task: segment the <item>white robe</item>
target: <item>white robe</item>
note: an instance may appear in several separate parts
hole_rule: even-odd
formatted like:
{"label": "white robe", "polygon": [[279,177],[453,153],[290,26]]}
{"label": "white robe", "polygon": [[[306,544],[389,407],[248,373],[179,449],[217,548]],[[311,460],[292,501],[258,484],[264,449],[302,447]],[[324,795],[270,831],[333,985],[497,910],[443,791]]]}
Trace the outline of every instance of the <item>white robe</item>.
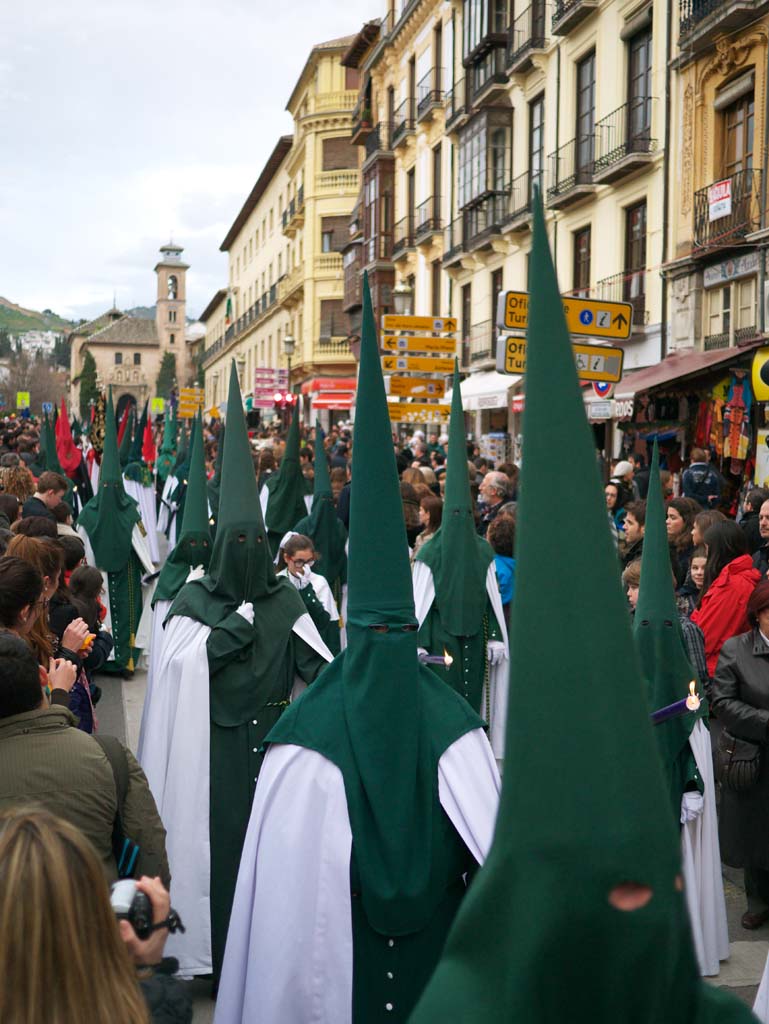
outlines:
{"label": "white robe", "polygon": [[[323,576],[310,572],[310,581],[316,596],[324,609],[332,621],[339,621],[340,617],[340,613],[327,580]],[[344,649],[346,645],[346,633],[340,629],[340,637],[341,649]],[[289,574],[287,569],[283,569],[276,574],[288,578]]]}
{"label": "white robe", "polygon": [[[350,882],[351,829],[342,774],[337,766],[315,751],[292,745],[270,746],[259,777],[241,861],[214,1020],[218,1024],[352,1024],[353,947]],[[498,805],[499,777],[489,743],[482,730],[473,730],[446,749],[438,765],[439,800],[476,862],[483,863],[491,844]]]}
{"label": "white robe", "polygon": [[147,674],[147,683],[145,693],[137,751],[137,758],[140,764],[143,763],[143,757],[148,721],[154,717],[152,707],[154,692],[159,688],[158,675],[158,669],[163,649],[164,633],[163,624],[172,604],[172,600],[157,600],[153,610],[151,636]]}
{"label": "white robe", "polygon": [[171,503],[171,496],[179,482],[176,476],[168,475],[161,494],[160,510],[157,519],[157,530],[165,535],[166,529],[170,526],[168,534],[168,551],[172,550],[176,543],[177,529],[176,503]]}
{"label": "white robe", "polygon": [[[179,958],[181,976],[188,977],[212,973],[212,959],[210,912],[210,852],[209,829],[210,790],[210,725],[208,661],[206,643],[211,629],[188,617],[176,616],[167,624],[156,676],[163,684],[154,688],[151,712],[147,719],[141,762],[167,832],[166,844],[172,880],[172,901],[187,929],[185,934],[178,933],[169,937],[165,954]],[[330,663],[333,657],[321,639],[309,615],[305,612],[294,625],[293,631]],[[307,686],[297,679],[292,695],[292,699]]]}
{"label": "white robe", "polygon": [[157,532],[158,528],[156,504],[156,496],[154,488],[145,486],[137,481],[128,479],[124,476],[123,480],[126,493],[136,501],[139,507],[143,523],[147,532],[147,540],[152,560],[157,566],[160,562],[160,557]]}
{"label": "white robe", "polygon": [[[489,704],[490,710],[489,739],[498,763],[503,762],[507,715],[509,680],[509,644],[505,618],[493,560],[488,569],[486,580],[486,591],[490,600],[502,634],[506,654],[497,665],[489,666]],[[420,627],[426,619],[435,598],[435,587],[432,572],[428,565],[420,560],[413,563],[413,581],[416,616]],[[481,702],[481,709],[486,707],[486,686],[484,685]]]}
{"label": "white robe", "polygon": [[720,962],[729,958],[730,950],[719,846],[710,733],[702,721],[697,721],[690,737],[690,744],[704,788],[704,801],[702,814],[682,827],[682,849],[685,889],[694,943],[701,974],[712,977],[720,972]]}
{"label": "white robe", "polygon": [[[270,493],[266,483],[260,491],[259,498],[264,522],[267,529],[271,529],[268,519],[268,512]],[[311,511],[313,499],[313,495],[305,495],[303,499],[307,510],[308,516]]]}
{"label": "white robe", "polygon": [[753,1013],[761,1024],[769,1024],[769,957],[768,955],[753,1008]]}

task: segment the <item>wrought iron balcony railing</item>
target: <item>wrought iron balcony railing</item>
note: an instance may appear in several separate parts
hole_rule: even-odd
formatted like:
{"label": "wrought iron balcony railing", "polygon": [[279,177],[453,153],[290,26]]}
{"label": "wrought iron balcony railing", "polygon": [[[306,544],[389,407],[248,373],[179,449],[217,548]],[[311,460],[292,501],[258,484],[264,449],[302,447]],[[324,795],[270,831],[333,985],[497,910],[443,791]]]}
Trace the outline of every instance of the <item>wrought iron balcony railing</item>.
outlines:
{"label": "wrought iron balcony railing", "polygon": [[427,240],[432,235],[441,230],[440,206],[440,197],[430,197],[416,208],[416,220],[414,236],[416,242]]}
{"label": "wrought iron balcony railing", "polygon": [[444,267],[449,265],[456,260],[464,250],[463,222],[461,216],[451,221],[444,230],[444,249],[442,261]]}
{"label": "wrought iron balcony railing", "polygon": [[547,193],[549,203],[556,204],[565,196],[579,187],[592,185],[595,160],[595,135],[589,134],[569,141],[550,154],[551,167],[550,182]]}
{"label": "wrought iron balcony railing", "polygon": [[456,81],[446,92],[445,99],[445,109],[446,115],[445,128],[448,133],[460,119],[469,112],[466,95],[466,79],[463,77]]}
{"label": "wrought iron balcony railing", "polygon": [[440,66],[430,70],[420,81],[417,86],[417,104],[416,117],[417,121],[422,120],[433,110],[443,104],[444,96],[442,86],[444,71]]}
{"label": "wrought iron balcony railing", "polygon": [[365,140],[365,155],[367,159],[379,153],[389,152],[391,148],[391,140],[393,128],[392,123],[386,122],[380,122],[374,128]]}
{"label": "wrought iron balcony railing", "polygon": [[638,269],[627,269],[619,273],[603,279],[597,282],[595,297],[608,301],[627,302],[633,307],[633,326],[640,326],[648,323],[647,294],[647,280],[648,272],[645,267]]}
{"label": "wrought iron balcony railing", "polygon": [[405,254],[406,251],[414,248],[415,243],[414,238],[415,216],[413,210],[409,215],[397,222],[394,227],[393,238],[393,259],[396,259]]}
{"label": "wrought iron balcony railing", "polygon": [[541,0],[535,0],[516,17],[510,27],[507,51],[507,67],[512,71],[523,71],[529,66],[532,52],[543,50],[547,47],[547,5]]}
{"label": "wrought iron balcony railing", "polygon": [[595,171],[597,175],[629,157],[648,157],[656,148],[656,139],[651,137],[653,99],[650,97],[636,97],[627,102],[596,123],[595,130]]}
{"label": "wrought iron balcony railing", "polygon": [[414,101],[411,96],[401,103],[394,113],[392,144],[393,148],[397,147],[402,140],[415,129],[414,106]]}
{"label": "wrought iron balcony railing", "polygon": [[744,244],[746,235],[758,229],[761,223],[761,190],[762,172],[758,170],[737,171],[729,177],[710,184],[694,193],[694,243],[697,248],[715,248]]}

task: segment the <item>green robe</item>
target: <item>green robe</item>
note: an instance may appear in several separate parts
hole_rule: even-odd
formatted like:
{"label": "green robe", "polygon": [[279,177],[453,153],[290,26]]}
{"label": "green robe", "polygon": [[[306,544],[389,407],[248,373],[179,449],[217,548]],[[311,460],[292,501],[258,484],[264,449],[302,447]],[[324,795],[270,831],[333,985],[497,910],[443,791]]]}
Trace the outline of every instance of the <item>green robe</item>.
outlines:
{"label": "green robe", "polygon": [[298,591],[307,611],[315,624],[324,642],[334,656],[340,653],[341,647],[341,641],[339,623],[339,619],[332,619],[317,596],[311,583]]}
{"label": "green robe", "polygon": [[121,570],[107,573],[109,607],[111,619],[111,631],[114,642],[114,657],[105,663],[101,671],[110,674],[118,674],[127,670],[132,671],[135,667],[140,651],[135,645],[135,639],[142,612],[142,586],[141,581],[144,570],[136,553],[131,549],[127,565]]}

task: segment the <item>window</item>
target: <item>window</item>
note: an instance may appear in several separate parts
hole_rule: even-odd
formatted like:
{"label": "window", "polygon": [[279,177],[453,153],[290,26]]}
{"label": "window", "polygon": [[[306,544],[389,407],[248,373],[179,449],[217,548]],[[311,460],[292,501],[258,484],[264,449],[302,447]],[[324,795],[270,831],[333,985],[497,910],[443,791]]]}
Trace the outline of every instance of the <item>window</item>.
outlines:
{"label": "window", "polygon": [[346,243],[349,232],[349,217],[338,216],[334,217],[321,217],[321,248],[323,253],[340,252]]}
{"label": "window", "polygon": [[359,87],[359,72],[357,68],[346,67],[344,68],[345,80],[345,90],[357,90]]}
{"label": "window", "polygon": [[592,175],[594,156],[595,118],[595,53],[592,52],[577,64],[577,110],[576,133],[576,174]]}
{"label": "window", "polygon": [[349,169],[356,169],[358,165],[358,148],[350,143],[349,137],[322,139],[322,170],[327,171]]}
{"label": "window", "polygon": [[533,199],[533,188],[536,183],[542,190],[542,177],[544,170],[545,155],[544,150],[544,126],[545,98],[543,93],[529,104],[529,162],[530,184],[530,199]]}
{"label": "window", "polygon": [[634,140],[648,143],[651,129],[652,49],[652,34],[648,28],[629,39],[628,48],[628,141],[632,149]]}
{"label": "window", "polygon": [[471,327],[472,295],[471,284],[467,284],[462,287],[461,298],[461,327],[463,339],[469,339],[470,335]]}
{"label": "window", "polygon": [[725,161],[724,165],[725,177],[729,177],[739,172],[752,170],[753,164],[754,116],[754,95],[752,92],[743,96],[724,110],[725,142]]}
{"label": "window", "polygon": [[135,367],[141,365],[141,353],[137,352],[133,354],[133,363]]}
{"label": "window", "polygon": [[114,355],[114,362],[115,366],[122,365],[123,360],[123,354],[117,351]]}
{"label": "window", "polygon": [[731,285],[710,290],[708,294],[709,299],[708,322],[708,333],[705,339],[705,349],[723,347],[729,347],[729,338],[731,331]]}
{"label": "window", "polygon": [[175,323],[177,319],[177,313],[175,309],[171,309],[170,311],[169,309],[169,322]]}
{"label": "window", "polygon": [[706,331],[704,342],[705,350],[730,347],[753,339],[756,334],[757,311],[756,306],[756,277],[748,277],[708,291],[708,303]]}
{"label": "window", "polygon": [[269,214],[269,231],[272,236],[274,229],[274,213],[273,209],[270,209]]}
{"label": "window", "polygon": [[625,210],[625,271],[623,281],[623,300],[632,303],[634,311],[634,317],[638,323],[642,323],[645,313],[646,255],[647,205],[645,200]]}
{"label": "window", "polygon": [[472,54],[489,34],[501,35],[507,33],[507,5],[506,0],[464,0],[463,13],[463,57],[466,58]]}
{"label": "window", "polygon": [[415,168],[412,168],[407,174],[407,212],[409,227],[409,236],[411,237],[413,234],[415,219],[416,196],[415,181]]}
{"label": "window", "polygon": [[496,324],[496,314],[498,298],[499,294],[503,291],[503,271],[501,267],[491,272],[491,306],[490,319]]}
{"label": "window", "polygon": [[591,255],[591,230],[589,226],[574,233],[573,240],[573,287],[572,294],[582,297],[588,297],[590,289]]}
{"label": "window", "polygon": [[439,259],[431,263],[431,316],[436,317],[441,317],[441,285],[442,281],[441,264],[441,260]]}
{"label": "window", "polygon": [[169,336],[169,343],[173,345],[174,343],[175,345],[175,334],[171,333]]}
{"label": "window", "polygon": [[460,136],[458,160],[458,204],[461,209],[491,192],[504,192],[509,189],[511,173],[511,118],[509,113],[501,111],[489,111],[477,116]]}
{"label": "window", "polygon": [[343,337],[347,335],[342,299],[320,300],[320,316],[321,320],[320,333],[321,340]]}

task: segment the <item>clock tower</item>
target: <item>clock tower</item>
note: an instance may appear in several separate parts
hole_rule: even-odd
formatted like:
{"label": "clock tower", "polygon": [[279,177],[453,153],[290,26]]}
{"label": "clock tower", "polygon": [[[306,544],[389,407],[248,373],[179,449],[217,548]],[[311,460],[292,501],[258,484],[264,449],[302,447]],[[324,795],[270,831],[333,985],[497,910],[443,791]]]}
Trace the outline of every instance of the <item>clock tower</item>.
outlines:
{"label": "clock tower", "polygon": [[190,267],[180,259],[184,248],[172,242],[160,247],[161,258],[155,267],[157,279],[156,326],[161,358],[168,351],[176,356],[177,379],[181,387],[187,384],[191,370],[188,366],[185,337],[186,325],[186,271]]}

